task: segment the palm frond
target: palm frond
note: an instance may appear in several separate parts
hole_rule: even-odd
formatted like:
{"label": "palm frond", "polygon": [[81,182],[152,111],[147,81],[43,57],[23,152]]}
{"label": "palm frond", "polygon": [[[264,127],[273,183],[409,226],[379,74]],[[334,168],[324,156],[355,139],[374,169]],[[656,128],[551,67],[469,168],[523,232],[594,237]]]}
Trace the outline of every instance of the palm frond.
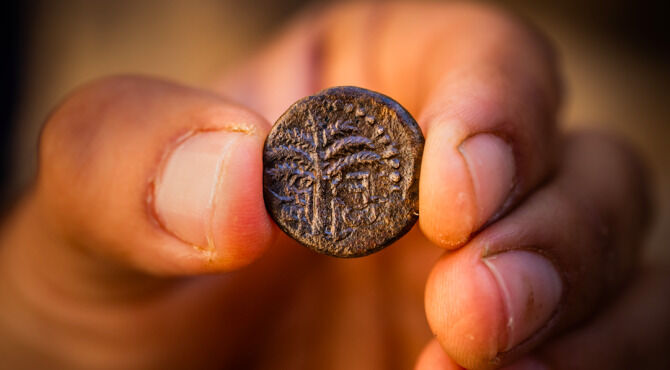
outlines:
{"label": "palm frond", "polygon": [[291,144],[286,144],[273,147],[266,152],[266,160],[273,161],[287,161],[291,160],[305,164],[312,162],[312,158],[310,154],[304,149],[298,146]]}
{"label": "palm frond", "polygon": [[345,150],[363,146],[365,146],[371,149],[374,148],[374,143],[369,139],[365,137],[361,136],[350,136],[337,140],[326,148],[323,155],[323,159],[327,160],[337,155]]}
{"label": "palm frond", "polygon": [[266,173],[276,178],[276,177],[288,179],[288,177],[292,175],[296,175],[300,177],[307,177],[314,181],[316,177],[312,171],[306,170],[294,162],[281,162],[276,164],[273,167],[266,170]]}
{"label": "palm frond", "polygon": [[285,135],[282,139],[282,143],[286,145],[292,145],[300,148],[307,151],[311,149],[315,149],[315,144],[313,139],[311,135],[296,127],[292,128],[293,129],[286,130]]}
{"label": "palm frond", "polygon": [[329,123],[324,130],[328,138],[332,138],[331,139],[340,135],[349,134],[359,130],[352,124],[351,120],[341,121],[343,120],[338,120],[333,123]]}
{"label": "palm frond", "polygon": [[373,163],[379,161],[381,157],[376,153],[369,151],[359,151],[361,152],[354,153],[338,159],[327,166],[325,170],[326,174],[330,176],[334,173],[341,171],[350,166],[358,164],[366,164]]}

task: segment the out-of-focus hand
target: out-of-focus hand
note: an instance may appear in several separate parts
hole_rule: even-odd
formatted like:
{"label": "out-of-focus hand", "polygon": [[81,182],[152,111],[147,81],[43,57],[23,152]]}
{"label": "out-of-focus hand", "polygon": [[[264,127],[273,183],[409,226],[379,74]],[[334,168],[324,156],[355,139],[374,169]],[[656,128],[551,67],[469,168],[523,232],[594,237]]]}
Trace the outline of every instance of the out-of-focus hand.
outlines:
{"label": "out-of-focus hand", "polygon": [[[36,184],[5,219],[0,240],[0,366],[10,368],[350,368],[373,369],[405,368],[418,356],[417,343],[426,341],[424,316],[435,336],[418,358],[417,369],[485,368],[620,369],[668,366],[664,351],[670,333],[669,273],[638,265],[638,255],[649,213],[642,172],[635,156],[621,143],[596,133],[561,134],[556,128],[561,89],[555,58],[548,43],[521,20],[478,4],[349,4],[305,13],[261,53],[215,86],[229,101],[213,93],[139,77],[112,77],[75,90],[49,117],[40,144],[40,168]],[[383,252],[358,260],[338,260],[310,253],[277,233],[263,206],[261,148],[272,121],[297,98],[333,85],[355,85],[379,91],[399,101],[417,117],[426,137],[420,184],[420,228]]]}

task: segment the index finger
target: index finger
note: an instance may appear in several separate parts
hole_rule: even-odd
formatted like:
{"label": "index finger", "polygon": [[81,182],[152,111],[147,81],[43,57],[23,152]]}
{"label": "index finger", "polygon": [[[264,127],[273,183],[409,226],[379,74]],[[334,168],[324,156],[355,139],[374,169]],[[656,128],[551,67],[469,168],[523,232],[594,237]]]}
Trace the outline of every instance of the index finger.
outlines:
{"label": "index finger", "polygon": [[[469,4],[416,6],[405,4],[389,9],[378,57],[382,67],[380,79],[400,96],[408,91],[413,93],[405,99],[415,110],[426,137],[420,184],[420,225],[427,237],[441,247],[452,248],[462,245],[478,230],[504,213],[547,177],[553,167],[557,137],[555,130],[556,114],[560,101],[560,84],[554,56],[548,42],[522,21],[500,10],[486,6]],[[380,61],[394,61],[388,65]]]}

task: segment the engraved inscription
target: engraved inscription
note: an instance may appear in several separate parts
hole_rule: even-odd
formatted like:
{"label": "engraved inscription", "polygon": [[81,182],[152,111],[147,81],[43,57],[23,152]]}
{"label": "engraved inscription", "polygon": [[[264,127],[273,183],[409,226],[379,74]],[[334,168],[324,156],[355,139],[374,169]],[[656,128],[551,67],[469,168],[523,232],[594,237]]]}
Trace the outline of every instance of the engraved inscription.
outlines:
{"label": "engraved inscription", "polygon": [[266,141],[264,155],[264,185],[266,201],[271,214],[285,232],[319,252],[340,256],[352,256],[363,255],[380,248],[396,237],[393,232],[406,231],[408,222],[416,221],[416,178],[423,140],[413,119],[398,115],[399,105],[390,107],[381,95],[356,88],[334,88],[298,102],[281,117]]}

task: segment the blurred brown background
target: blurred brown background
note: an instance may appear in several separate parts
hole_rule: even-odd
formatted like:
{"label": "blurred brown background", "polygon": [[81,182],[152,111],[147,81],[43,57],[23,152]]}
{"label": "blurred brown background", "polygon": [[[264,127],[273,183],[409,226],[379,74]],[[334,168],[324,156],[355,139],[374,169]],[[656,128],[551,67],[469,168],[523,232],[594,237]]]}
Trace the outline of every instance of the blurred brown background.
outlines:
{"label": "blurred brown background", "polygon": [[[5,4],[7,51],[3,89],[10,88],[3,96],[7,108],[3,123],[4,194],[13,195],[33,177],[35,166],[35,150],[40,127],[48,113],[68,91],[85,81],[104,75],[119,73],[140,73],[163,77],[194,85],[207,86],[227,68],[240,61],[270,39],[293,14],[310,2],[301,0],[277,1],[264,0],[237,2],[224,0],[174,1],[149,0],[141,1],[126,0],[106,1],[63,0]],[[657,216],[649,242],[648,257],[670,259],[668,244],[670,237],[670,125],[667,121],[670,116],[670,38],[663,24],[661,6],[643,2],[581,1],[574,0],[558,2],[525,0],[509,0],[499,2],[528,17],[553,38],[562,57],[568,94],[563,113],[565,127],[587,126],[604,127],[626,137],[637,146],[646,158],[655,176]]]}

